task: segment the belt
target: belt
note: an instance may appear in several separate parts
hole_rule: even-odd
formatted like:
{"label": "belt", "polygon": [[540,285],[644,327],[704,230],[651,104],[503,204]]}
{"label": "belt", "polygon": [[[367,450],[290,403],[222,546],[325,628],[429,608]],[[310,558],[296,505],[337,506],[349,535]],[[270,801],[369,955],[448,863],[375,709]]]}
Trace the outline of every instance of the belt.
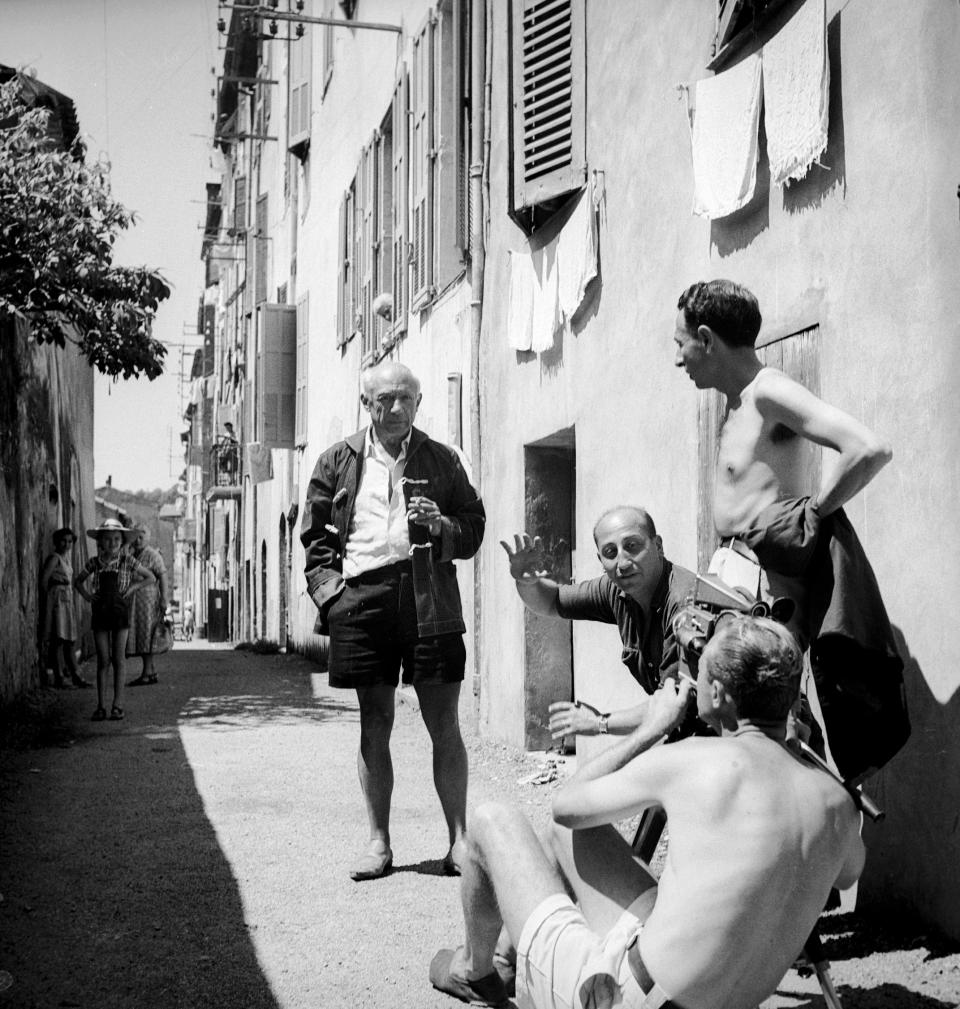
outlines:
{"label": "belt", "polygon": [[380,584],[392,581],[398,581],[402,575],[411,573],[412,567],[410,561],[404,560],[392,564],[364,571],[357,575],[344,579],[347,585],[352,586],[363,584]]}
{"label": "belt", "polygon": [[[627,947],[626,954],[628,965],[641,991],[647,996],[656,987],[656,983],[647,969],[641,956],[636,939]],[[671,1000],[655,1003],[655,1009],[682,1009]]]}
{"label": "belt", "polygon": [[756,555],[739,537],[724,537],[720,539],[720,547],[729,549],[741,556],[759,565]]}

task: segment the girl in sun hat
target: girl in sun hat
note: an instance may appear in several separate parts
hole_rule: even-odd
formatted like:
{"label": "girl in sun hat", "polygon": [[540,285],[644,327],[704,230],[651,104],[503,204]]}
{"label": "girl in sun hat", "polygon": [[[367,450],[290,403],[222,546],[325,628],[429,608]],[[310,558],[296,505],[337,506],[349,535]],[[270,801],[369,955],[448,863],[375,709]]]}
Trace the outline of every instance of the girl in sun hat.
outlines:
{"label": "girl in sun hat", "polygon": [[[104,700],[106,668],[112,661],[114,694],[110,720],[121,720],[124,716],[122,705],[125,649],[129,625],[129,602],[133,594],[142,586],[155,581],[154,575],[126,552],[122,547],[136,536],[137,531],[126,528],[117,519],[106,519],[99,527],[87,530],[87,535],[96,540],[98,550],[74,580],[74,585],[83,597],[90,601],[93,607],[92,622],[97,654],[97,679],[98,705],[92,717],[96,722],[106,719]],[[91,578],[92,591],[87,591],[82,585]]]}

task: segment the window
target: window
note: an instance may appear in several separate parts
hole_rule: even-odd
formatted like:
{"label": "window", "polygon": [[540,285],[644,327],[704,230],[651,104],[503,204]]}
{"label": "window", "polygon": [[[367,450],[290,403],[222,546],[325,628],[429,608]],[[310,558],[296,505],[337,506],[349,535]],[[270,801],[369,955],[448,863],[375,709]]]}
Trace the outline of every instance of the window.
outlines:
{"label": "window", "polygon": [[395,88],[391,106],[392,182],[392,197],[390,213],[392,224],[392,277],[391,292],[393,299],[393,324],[391,335],[395,338],[401,331],[405,331],[408,306],[408,288],[409,278],[407,241],[409,138],[407,115],[409,80],[405,67],[401,67],[400,77]]}
{"label": "window", "polygon": [[[391,107],[374,139],[374,166],[376,178],[376,193],[374,226],[375,230],[373,250],[373,298],[383,294],[392,295],[393,271],[393,116]],[[372,317],[372,353],[377,354],[391,336],[391,321],[379,314]]]}
{"label": "window", "polygon": [[353,263],[355,222],[354,218],[355,182],[345,193],[341,201],[339,220],[338,252],[339,258],[337,337],[337,344],[341,348],[351,339],[355,332],[354,294]]}
{"label": "window", "polygon": [[305,295],[297,302],[296,323],[296,358],[295,421],[295,441],[298,446],[305,444],[307,439],[308,393],[309,333],[309,295]]}
{"label": "window", "polygon": [[268,239],[267,194],[258,197],[256,204],[255,264],[255,303],[258,304],[266,300],[268,267],[267,259],[269,238]]}
{"label": "window", "polygon": [[[304,35],[300,38],[292,37],[289,42],[289,72],[288,136],[287,147],[302,161],[309,150],[312,108],[311,103],[312,71],[312,28],[308,25],[304,25]],[[307,16],[311,14],[311,0],[306,0],[304,11]]]}
{"label": "window", "polygon": [[761,45],[783,24],[779,18],[776,27],[772,23],[775,16],[789,6],[791,15],[802,4],[803,0],[717,0],[717,24],[713,47],[713,58],[706,66],[711,70],[717,70],[727,64],[733,56],[754,44]]}
{"label": "window", "polygon": [[[320,78],[321,100],[325,94],[330,81],[333,75],[335,54],[334,39],[335,26],[325,25],[323,29],[321,74]],[[324,17],[333,17],[332,6],[329,2],[324,5]]]}
{"label": "window", "polygon": [[293,307],[263,303],[258,308],[258,322],[259,340],[256,366],[255,413],[254,426],[255,440],[263,446],[292,448],[295,443],[297,384],[298,328],[297,310]]}
{"label": "window", "polygon": [[371,141],[362,151],[356,183],[355,224],[354,234],[355,240],[355,318],[361,334],[361,357],[365,361],[376,350],[372,317],[372,302],[375,295],[375,224],[377,212],[376,203],[376,157],[375,140]]}
{"label": "window", "polygon": [[585,63],[584,0],[515,0],[513,6],[512,99],[511,216],[530,233],[560,208],[566,195],[582,186],[586,180]]}
{"label": "window", "polygon": [[247,202],[246,181],[246,177],[237,177],[234,182],[234,199],[233,222],[233,231],[237,233],[243,232],[247,226]]}

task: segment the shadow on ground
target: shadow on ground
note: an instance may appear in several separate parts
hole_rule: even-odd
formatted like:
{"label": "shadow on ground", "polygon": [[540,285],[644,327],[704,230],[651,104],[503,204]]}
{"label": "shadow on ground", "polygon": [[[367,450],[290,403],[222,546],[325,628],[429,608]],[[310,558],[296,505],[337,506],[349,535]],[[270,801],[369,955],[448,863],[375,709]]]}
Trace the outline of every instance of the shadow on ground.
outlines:
{"label": "shadow on ground", "polygon": [[93,691],[64,692],[46,706],[60,728],[53,738],[39,733],[7,733],[5,739],[31,739],[33,747],[0,750],[0,972],[7,990],[0,992],[0,1007],[59,1007],[207,1009],[232,1005],[246,1009],[278,1009],[257,961],[234,876],[207,818],[177,730],[178,721],[205,719],[222,726],[259,720],[355,717],[347,707],[312,700],[309,663],[296,657],[250,658],[229,651],[176,651],[161,663],[159,685],[126,692],[127,719],[119,723],[92,723]]}

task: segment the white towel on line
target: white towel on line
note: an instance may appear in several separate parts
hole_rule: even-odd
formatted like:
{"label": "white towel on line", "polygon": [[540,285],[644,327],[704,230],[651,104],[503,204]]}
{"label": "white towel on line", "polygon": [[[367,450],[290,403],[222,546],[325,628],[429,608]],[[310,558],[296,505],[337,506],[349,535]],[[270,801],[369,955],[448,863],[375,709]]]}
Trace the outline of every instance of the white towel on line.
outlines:
{"label": "white towel on line", "polygon": [[765,123],[771,180],[781,186],[790,180],[802,178],[827,145],[829,114],[829,62],[826,41],[825,0],[808,0],[789,21],[764,47],[762,56],[765,103]]}
{"label": "white towel on line", "polygon": [[596,211],[592,189],[589,185],[581,195],[577,206],[560,233],[557,251],[557,277],[559,311],[565,326],[569,327],[569,322],[581,305],[588,284],[597,274],[597,250]]}
{"label": "white towel on line", "polygon": [[526,251],[511,251],[509,253],[509,277],[507,323],[507,332],[508,346],[520,351],[530,351],[532,343],[534,297],[538,282],[534,271],[530,253]]}
{"label": "white towel on line", "polygon": [[749,202],[754,193],[758,150],[758,132],[762,90],[761,58],[758,52],[748,57],[731,69],[715,76],[697,82],[695,86],[695,116],[691,136],[694,177],[693,214],[712,219],[729,215]]}
{"label": "white towel on line", "polygon": [[533,269],[537,277],[537,285],[534,296],[531,350],[542,353],[552,348],[554,343],[554,335],[559,323],[557,252],[558,241],[556,239],[532,254]]}

